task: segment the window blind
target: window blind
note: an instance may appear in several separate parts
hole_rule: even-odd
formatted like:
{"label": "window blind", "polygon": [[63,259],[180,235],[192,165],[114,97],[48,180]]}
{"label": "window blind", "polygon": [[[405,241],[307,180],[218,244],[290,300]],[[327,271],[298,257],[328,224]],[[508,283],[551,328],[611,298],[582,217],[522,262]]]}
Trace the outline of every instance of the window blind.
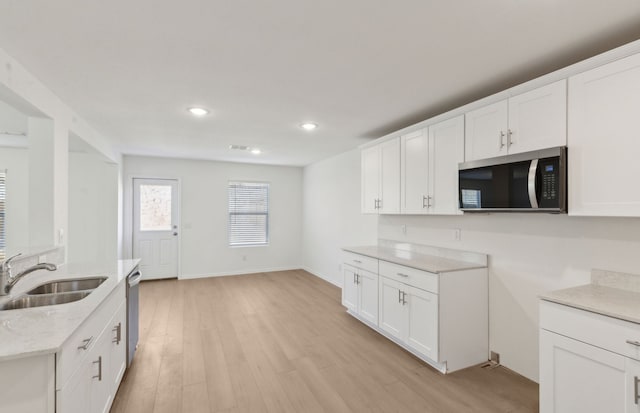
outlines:
{"label": "window blind", "polygon": [[4,260],[6,256],[6,225],[5,221],[6,201],[6,171],[2,170],[4,171],[0,171],[0,260]]}
{"label": "window blind", "polygon": [[269,183],[235,182],[229,182],[228,189],[229,224],[228,228],[229,246],[264,245],[268,244],[269,187]]}

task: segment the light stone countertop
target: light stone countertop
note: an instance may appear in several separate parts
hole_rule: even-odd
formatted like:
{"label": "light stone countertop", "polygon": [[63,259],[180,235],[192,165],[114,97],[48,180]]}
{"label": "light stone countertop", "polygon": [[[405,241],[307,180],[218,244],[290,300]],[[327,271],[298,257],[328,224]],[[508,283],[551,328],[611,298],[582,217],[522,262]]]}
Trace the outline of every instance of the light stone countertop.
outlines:
{"label": "light stone countertop", "polygon": [[424,254],[406,249],[400,249],[383,246],[368,246],[346,247],[341,248],[345,251],[351,252],[404,266],[433,273],[442,273],[481,268],[487,268],[486,263],[472,262],[443,257],[435,255]]}
{"label": "light stone countertop", "polygon": [[615,318],[640,324],[640,291],[638,287],[639,276],[631,274],[617,273],[600,270],[592,270],[592,283],[574,287],[553,291],[540,295],[540,299]]}
{"label": "light stone countertop", "polygon": [[0,361],[44,354],[56,353],[65,342],[119,284],[125,281],[126,277],[140,261],[136,260],[120,260],[109,269],[99,268],[94,264],[81,263],[61,265],[57,270],[52,272],[41,270],[28,275],[17,283],[10,296],[0,296],[0,303],[10,300],[38,285],[54,280],[60,280],[72,278],[86,278],[98,276],[105,276],[109,278],[85,298],[75,302],[50,306],[0,311]]}

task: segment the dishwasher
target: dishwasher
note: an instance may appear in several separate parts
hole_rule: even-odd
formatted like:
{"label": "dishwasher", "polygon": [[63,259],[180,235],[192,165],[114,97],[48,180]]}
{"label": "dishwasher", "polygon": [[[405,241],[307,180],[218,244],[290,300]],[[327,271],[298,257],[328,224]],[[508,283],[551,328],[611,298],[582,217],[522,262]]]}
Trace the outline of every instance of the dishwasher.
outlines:
{"label": "dishwasher", "polygon": [[127,368],[131,365],[138,344],[139,332],[139,285],[142,275],[137,266],[127,276],[126,300],[127,302]]}

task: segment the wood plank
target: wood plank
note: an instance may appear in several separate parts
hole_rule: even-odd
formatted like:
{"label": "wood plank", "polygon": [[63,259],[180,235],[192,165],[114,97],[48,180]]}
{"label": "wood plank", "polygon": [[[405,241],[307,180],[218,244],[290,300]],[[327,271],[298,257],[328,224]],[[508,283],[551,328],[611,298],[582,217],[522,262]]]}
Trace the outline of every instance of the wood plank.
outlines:
{"label": "wood plank", "polygon": [[112,412],[124,413],[171,412],[235,413],[244,412],[462,412],[538,412],[538,385],[504,368],[490,370],[474,367],[446,375],[442,374],[347,314],[342,306],[340,289],[301,270],[268,273],[178,281],[170,280],[142,282],[140,293],[140,344],[133,364],[126,374],[114,401]]}

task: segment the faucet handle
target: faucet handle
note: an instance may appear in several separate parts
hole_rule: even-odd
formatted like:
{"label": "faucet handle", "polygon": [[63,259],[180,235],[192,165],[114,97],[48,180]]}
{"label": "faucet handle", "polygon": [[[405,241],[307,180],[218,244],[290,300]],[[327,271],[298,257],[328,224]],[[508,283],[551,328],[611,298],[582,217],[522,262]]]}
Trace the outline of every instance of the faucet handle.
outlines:
{"label": "faucet handle", "polygon": [[22,253],[18,253],[18,254],[12,256],[4,260],[0,265],[3,271],[4,270],[5,271],[11,268],[10,265],[11,261],[16,258],[22,255]]}

